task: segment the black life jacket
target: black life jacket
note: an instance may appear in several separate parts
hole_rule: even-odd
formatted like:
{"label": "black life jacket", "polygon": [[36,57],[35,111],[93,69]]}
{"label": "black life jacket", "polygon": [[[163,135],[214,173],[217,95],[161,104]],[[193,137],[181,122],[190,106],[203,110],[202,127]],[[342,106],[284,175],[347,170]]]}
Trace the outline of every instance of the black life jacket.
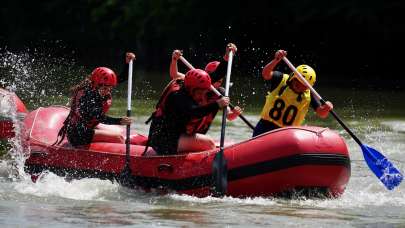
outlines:
{"label": "black life jacket", "polygon": [[[187,126],[188,128],[187,127],[188,132],[200,133],[201,134],[206,134],[218,111],[218,109],[217,109],[205,116],[200,118],[193,118]],[[220,97],[212,92],[208,93],[207,92],[206,103],[210,103],[214,102],[220,98]]]}
{"label": "black life jacket", "polygon": [[[165,112],[165,108],[168,96],[173,93],[180,90],[184,84],[184,79],[175,79],[170,82],[164,89],[160,98],[156,106],[156,108],[152,115],[145,123],[149,123],[153,118],[158,118],[163,116]],[[208,129],[212,122],[218,110],[217,110],[201,118],[194,117],[187,123],[186,128],[186,133],[190,135],[197,133],[205,134],[208,130]],[[214,99],[218,99],[218,96],[214,94],[211,98],[207,98],[207,103],[209,103]]]}

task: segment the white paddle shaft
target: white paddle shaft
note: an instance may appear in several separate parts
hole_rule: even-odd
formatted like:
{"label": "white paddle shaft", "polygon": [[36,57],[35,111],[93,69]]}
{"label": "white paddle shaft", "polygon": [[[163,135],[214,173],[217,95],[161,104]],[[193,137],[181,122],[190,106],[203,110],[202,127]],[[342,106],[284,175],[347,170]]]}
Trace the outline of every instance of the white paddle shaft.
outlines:
{"label": "white paddle shaft", "polygon": [[132,83],[133,67],[133,61],[132,59],[129,63],[128,74],[128,80],[127,101],[127,110],[131,111],[131,105],[132,99],[131,101],[132,93]]}
{"label": "white paddle shaft", "polygon": [[228,96],[229,94],[230,77],[231,73],[233,57],[233,51],[230,51],[229,53],[227,69],[226,79],[225,86],[226,84],[225,89],[225,96]]}

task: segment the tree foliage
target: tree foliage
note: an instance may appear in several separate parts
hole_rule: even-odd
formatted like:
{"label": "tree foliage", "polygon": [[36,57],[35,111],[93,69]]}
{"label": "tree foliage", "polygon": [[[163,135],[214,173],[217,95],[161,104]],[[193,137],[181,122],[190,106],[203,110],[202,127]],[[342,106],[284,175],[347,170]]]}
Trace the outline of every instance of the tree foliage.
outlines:
{"label": "tree foliage", "polygon": [[405,5],[400,1],[391,1],[387,2],[359,0],[324,1],[320,0],[304,1],[293,0],[285,1],[248,1],[244,0],[222,1],[215,0],[195,1],[167,0],[51,0],[33,1],[5,0],[0,11],[1,26],[0,41],[9,47],[18,48],[32,45],[41,40],[60,40],[78,51],[78,58],[90,64],[100,61],[113,61],[126,50],[135,50],[143,67],[150,69],[157,69],[167,65],[170,53],[174,48],[184,49],[186,53],[197,56],[198,61],[208,61],[207,53],[212,53],[216,56],[222,54],[225,44],[231,41],[236,43],[240,49],[239,63],[242,69],[256,68],[272,58],[273,52],[281,47],[288,50],[295,62],[304,61],[314,64],[324,72],[348,75],[370,74],[378,78],[380,65],[393,64],[380,57],[389,54],[402,45],[403,31],[400,16]]}

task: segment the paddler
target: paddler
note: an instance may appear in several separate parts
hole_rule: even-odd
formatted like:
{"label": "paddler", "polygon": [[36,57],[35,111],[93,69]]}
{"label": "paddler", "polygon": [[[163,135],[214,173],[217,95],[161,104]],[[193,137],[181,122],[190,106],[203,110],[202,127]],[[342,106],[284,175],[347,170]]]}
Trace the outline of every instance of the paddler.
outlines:
{"label": "paddler", "polygon": [[150,146],[160,155],[171,155],[184,152],[192,152],[208,150],[215,148],[215,141],[209,136],[199,133],[196,128],[190,126],[194,124],[190,121],[196,118],[201,118],[216,110],[226,107],[229,103],[229,97],[221,97],[214,101],[205,104],[206,94],[210,89],[211,85],[211,79],[206,71],[199,69],[194,69],[187,72],[183,79],[172,80],[170,84],[165,88],[157,105],[155,111],[152,115],[152,121],[149,133],[149,139],[148,146]]}
{"label": "paddler", "polygon": [[[298,77],[293,72],[289,75],[278,71],[274,71],[274,69],[279,62],[287,55],[287,52],[283,50],[278,50],[275,54],[274,59],[265,66],[262,71],[262,78],[267,81],[266,84],[270,84],[268,94],[266,97],[266,101],[261,113],[261,117],[254,130],[253,137],[266,132],[279,128],[289,126],[301,126],[308,111],[309,105],[313,108],[318,116],[325,119],[328,115],[329,111],[333,109],[332,103],[328,101],[322,105],[315,99],[311,95],[309,88],[299,81]],[[297,67],[298,72],[313,86],[316,80],[316,74],[313,68],[307,65],[301,65]]]}
{"label": "paddler", "polygon": [[[227,67],[227,63],[229,56],[229,54],[232,50],[235,54],[237,50],[236,45],[232,43],[228,43],[226,47],[225,53],[221,61],[214,61],[210,62],[206,65],[205,70],[209,75],[213,86],[223,94],[224,89],[220,87],[226,74]],[[214,119],[219,109],[216,109],[201,118],[195,118],[191,120],[191,124],[189,124],[189,128],[197,129],[195,131],[201,134],[206,134]],[[179,72],[177,64],[178,60],[183,53],[179,50],[174,50],[172,54],[172,60],[170,66],[170,75],[171,79],[184,79],[184,74]],[[231,121],[236,119],[242,112],[242,110],[239,106],[235,106],[233,110],[228,108],[227,119]],[[210,103],[220,98],[212,91],[208,91],[204,100],[202,100],[202,105]]]}
{"label": "paddler", "polygon": [[[57,144],[61,143],[66,135],[70,144],[76,147],[90,144],[92,142],[102,142],[125,143],[125,139],[122,133],[118,131],[112,131],[105,127],[98,127],[99,124],[116,125],[127,125],[133,122],[132,118],[126,117],[117,118],[106,115],[112,104],[112,97],[111,92],[118,82],[125,81],[126,77],[124,75],[118,78],[115,72],[109,68],[105,67],[96,67],[86,79],[71,88],[72,94],[70,104],[70,112],[58,134],[58,139]],[[130,52],[126,54],[126,65],[131,60],[135,59],[135,55]]]}

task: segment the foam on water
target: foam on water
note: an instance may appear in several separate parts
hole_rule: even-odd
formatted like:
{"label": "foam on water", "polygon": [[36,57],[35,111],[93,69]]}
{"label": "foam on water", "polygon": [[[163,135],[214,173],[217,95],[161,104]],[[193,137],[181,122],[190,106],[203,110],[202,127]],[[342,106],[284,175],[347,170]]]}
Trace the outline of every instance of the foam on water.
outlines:
{"label": "foam on water", "polygon": [[65,178],[56,175],[52,173],[47,173],[43,173],[35,183],[28,179],[21,181],[15,182],[14,189],[18,192],[22,194],[30,194],[35,196],[44,197],[54,197],[54,196],[71,199],[80,200],[105,200],[106,195],[112,194],[116,194],[118,190],[119,186],[117,183],[113,183],[110,181],[91,178],[86,178],[78,180],[66,181]]}
{"label": "foam on water", "polygon": [[171,199],[199,204],[225,203],[229,204],[240,205],[274,206],[288,205],[289,206],[304,206],[322,208],[339,208],[344,209],[363,208],[371,205],[374,206],[405,206],[405,197],[404,188],[393,191],[385,191],[382,186],[376,193],[375,188],[375,184],[373,182],[368,186],[363,186],[361,190],[353,184],[349,186],[341,197],[329,199],[322,198],[318,199],[310,199],[302,197],[295,199],[285,199],[266,197],[240,198],[226,197],[220,198],[210,197],[201,198],[185,195],[174,194],[168,195]]}
{"label": "foam on water", "polygon": [[405,121],[391,120],[385,120],[387,121],[382,121],[381,124],[387,126],[393,130],[394,132],[401,133],[405,133]]}
{"label": "foam on water", "polygon": [[315,199],[295,200],[290,201],[293,204],[297,204],[303,206],[307,206],[330,209],[333,208],[343,209],[366,208],[369,206],[392,206],[405,207],[405,195],[403,191],[398,190],[397,192],[385,191],[382,189],[378,192],[374,192],[370,191],[370,187],[364,187],[364,189],[360,189],[348,188],[344,194],[340,197],[336,199],[323,199],[319,200]]}
{"label": "foam on water", "polygon": [[226,197],[218,198],[210,196],[202,198],[187,195],[171,194],[169,196],[171,199],[188,202],[200,204],[222,203],[234,204],[245,205],[251,205],[270,206],[281,205],[273,198],[256,197],[248,198],[242,198]]}

